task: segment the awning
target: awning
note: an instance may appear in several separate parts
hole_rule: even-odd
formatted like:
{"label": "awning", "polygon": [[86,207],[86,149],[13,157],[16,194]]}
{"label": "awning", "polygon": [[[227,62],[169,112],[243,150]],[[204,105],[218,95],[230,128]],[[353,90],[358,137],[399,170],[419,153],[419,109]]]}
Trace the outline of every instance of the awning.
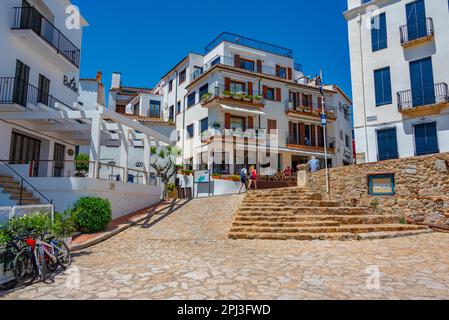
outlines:
{"label": "awning", "polygon": [[245,108],[237,107],[233,107],[222,104],[220,104],[222,108],[222,109],[230,111],[239,112],[248,114],[261,115],[265,115],[265,113],[261,111],[257,110],[253,110]]}

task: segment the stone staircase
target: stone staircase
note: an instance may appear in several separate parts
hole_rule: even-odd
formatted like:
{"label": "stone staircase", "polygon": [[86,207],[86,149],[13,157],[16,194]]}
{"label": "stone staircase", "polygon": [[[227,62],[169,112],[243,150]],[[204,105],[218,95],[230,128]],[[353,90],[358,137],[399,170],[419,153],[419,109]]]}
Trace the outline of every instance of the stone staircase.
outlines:
{"label": "stone staircase", "polygon": [[[17,181],[11,176],[0,175],[0,188],[1,192],[5,194],[9,194],[9,199],[19,205],[21,194],[21,187],[20,182]],[[34,205],[41,204],[40,199],[34,197],[33,193],[26,189],[24,185],[22,195],[22,205]]]}
{"label": "stone staircase", "polygon": [[388,238],[413,235],[432,232],[427,226],[400,224],[400,216],[374,213],[372,209],[367,207],[343,207],[340,202],[325,200],[323,194],[292,188],[255,191],[248,192],[240,208],[237,212],[229,234],[229,239],[256,239],[279,240],[355,240]]}

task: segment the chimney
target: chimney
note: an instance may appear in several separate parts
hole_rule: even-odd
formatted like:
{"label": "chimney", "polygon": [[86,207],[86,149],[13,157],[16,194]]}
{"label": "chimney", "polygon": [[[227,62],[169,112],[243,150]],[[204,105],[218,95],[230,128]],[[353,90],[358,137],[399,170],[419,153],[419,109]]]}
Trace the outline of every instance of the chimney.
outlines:
{"label": "chimney", "polygon": [[97,71],[96,78],[96,80],[100,83],[102,83],[102,73],[101,71]]}
{"label": "chimney", "polygon": [[112,74],[112,78],[111,89],[114,88],[119,89],[121,85],[121,73],[117,72],[113,72]]}

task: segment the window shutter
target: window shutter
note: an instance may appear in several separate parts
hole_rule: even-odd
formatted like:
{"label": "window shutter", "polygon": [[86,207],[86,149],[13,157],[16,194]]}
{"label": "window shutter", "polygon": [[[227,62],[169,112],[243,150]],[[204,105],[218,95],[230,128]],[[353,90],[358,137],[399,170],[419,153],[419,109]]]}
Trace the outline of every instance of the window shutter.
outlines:
{"label": "window shutter", "polygon": [[300,128],[300,143],[301,145],[305,145],[305,127],[304,123],[301,123],[299,124]]}
{"label": "window shutter", "polygon": [[267,86],[263,86],[263,95],[264,99],[267,99]]}
{"label": "window shutter", "polygon": [[234,56],[234,65],[236,68],[240,68],[240,55],[236,54]]}
{"label": "window shutter", "polygon": [[254,117],[252,116],[248,116],[248,129],[253,129],[254,127]]}
{"label": "window shutter", "polygon": [[288,75],[287,73],[288,80],[292,80],[292,68],[288,68],[287,71]]}
{"label": "window shutter", "polygon": [[257,72],[262,73],[262,62],[261,60],[257,60]]}
{"label": "window shutter", "polygon": [[230,91],[230,82],[231,82],[229,77],[225,77],[225,91]]}
{"label": "window shutter", "polygon": [[294,138],[293,133],[293,124],[290,120],[289,122],[289,131],[288,144],[291,144]]}
{"label": "window shutter", "polygon": [[250,80],[248,83],[248,95],[252,96],[253,94],[253,84]]}
{"label": "window shutter", "polygon": [[276,91],[275,96],[276,94],[275,100],[279,102],[280,101],[282,100],[281,89],[282,88],[276,88],[275,91]]}
{"label": "window shutter", "polygon": [[297,95],[297,106],[302,106],[302,101],[301,97],[302,97],[301,93],[298,92]]}
{"label": "window shutter", "polygon": [[311,125],[311,146],[316,146],[316,125]]}
{"label": "window shutter", "polygon": [[280,74],[280,65],[276,65],[276,76],[279,76]]}
{"label": "window shutter", "polygon": [[230,129],[231,125],[231,114],[229,113],[225,113],[225,129]]}
{"label": "window shutter", "polygon": [[323,128],[324,127],[320,126],[318,128],[318,146],[320,147],[324,147],[324,143]]}

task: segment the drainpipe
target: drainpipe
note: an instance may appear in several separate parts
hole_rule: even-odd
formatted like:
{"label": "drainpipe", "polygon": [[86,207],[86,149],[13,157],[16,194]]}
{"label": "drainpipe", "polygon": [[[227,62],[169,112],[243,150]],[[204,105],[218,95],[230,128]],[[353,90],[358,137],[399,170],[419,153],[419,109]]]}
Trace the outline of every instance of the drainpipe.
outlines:
{"label": "drainpipe", "polygon": [[366,154],[366,163],[369,163],[370,161],[368,142],[367,120],[366,101],[365,95],[364,74],[363,52],[362,35],[362,22],[363,20],[361,15],[359,12],[358,16],[359,22],[358,20],[359,26],[359,31],[360,53],[361,69],[362,83],[362,94],[363,100],[364,122],[365,136]]}

